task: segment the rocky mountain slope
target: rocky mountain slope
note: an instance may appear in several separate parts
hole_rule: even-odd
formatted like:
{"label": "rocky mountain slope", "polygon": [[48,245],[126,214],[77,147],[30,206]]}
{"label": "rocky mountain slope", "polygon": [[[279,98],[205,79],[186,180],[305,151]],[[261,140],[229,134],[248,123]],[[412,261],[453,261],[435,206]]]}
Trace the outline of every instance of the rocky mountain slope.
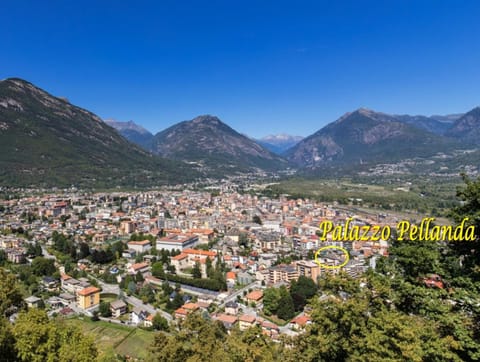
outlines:
{"label": "rocky mountain slope", "polygon": [[462,117],[456,120],[450,129],[448,129],[448,135],[456,138],[462,140],[460,141],[471,143],[476,145],[480,145],[480,107],[476,107],[462,116]]}
{"label": "rocky mountain slope", "polygon": [[301,167],[315,168],[327,164],[354,164],[388,162],[411,157],[429,157],[438,152],[448,150],[456,146],[455,142],[425,130],[400,121],[393,116],[366,109],[359,109],[351,113],[347,113],[336,121],[324,127],[314,134],[302,140],[295,146],[286,152],[286,156],[289,161]]}
{"label": "rocky mountain slope", "polygon": [[125,122],[117,121],[112,119],[108,119],[103,122],[114,128],[125,138],[131,142],[138,145],[144,149],[148,149],[153,138],[153,134],[141,126],[132,121]]}
{"label": "rocky mountain slope", "polygon": [[156,184],[181,180],[196,175],[187,166],[177,162],[168,161],[152,155],[126,140],[94,114],[86,110],[71,104],[66,100],[54,96],[26,81],[15,78],[0,81],[0,185],[43,185],[47,186],[78,185],[82,186],[91,185],[106,187],[114,187],[118,185],[139,185]]}
{"label": "rocky mountain slope", "polygon": [[279,156],[274,154],[247,137],[237,132],[214,116],[204,115],[189,121],[181,122],[155,135],[152,141],[150,151],[163,157],[197,163],[212,169],[222,169],[236,171],[242,171],[256,169],[273,170],[285,167],[288,163]]}

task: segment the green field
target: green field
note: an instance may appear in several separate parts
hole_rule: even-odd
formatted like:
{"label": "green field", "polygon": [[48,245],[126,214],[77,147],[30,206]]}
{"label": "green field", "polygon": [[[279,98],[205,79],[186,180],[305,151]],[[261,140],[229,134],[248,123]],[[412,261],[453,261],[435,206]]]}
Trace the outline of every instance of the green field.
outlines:
{"label": "green field", "polygon": [[86,318],[84,319],[70,319],[65,322],[75,325],[82,329],[83,332],[92,336],[95,340],[101,355],[110,355],[114,354],[127,355],[140,359],[147,359],[148,348],[154,340],[154,332],[145,331],[141,329],[128,327],[102,321],[93,322]]}
{"label": "green field", "polygon": [[439,182],[420,178],[413,180],[370,180],[362,183],[348,178],[340,179],[310,179],[296,178],[282,181],[267,187],[263,192],[266,196],[277,196],[281,194],[287,194],[293,198],[311,198],[319,201],[332,202],[336,201],[345,205],[362,206],[375,209],[419,213],[427,213],[437,217],[457,204],[456,189],[463,182],[455,180]]}
{"label": "green field", "polygon": [[100,296],[101,301],[104,302],[109,302],[109,303],[114,301],[118,299],[118,295],[111,293],[101,293]]}

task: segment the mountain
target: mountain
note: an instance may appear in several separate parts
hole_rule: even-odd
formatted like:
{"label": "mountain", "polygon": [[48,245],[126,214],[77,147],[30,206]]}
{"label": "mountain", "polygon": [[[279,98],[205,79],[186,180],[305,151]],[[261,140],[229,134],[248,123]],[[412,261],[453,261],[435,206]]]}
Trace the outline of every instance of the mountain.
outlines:
{"label": "mountain", "polygon": [[152,141],[151,151],[164,157],[198,163],[210,169],[218,169],[238,171],[245,171],[255,169],[273,170],[285,167],[288,163],[279,156],[274,154],[247,137],[235,131],[215,116],[203,115],[189,121],[181,122],[155,135]]}
{"label": "mountain", "polygon": [[463,115],[461,114],[454,114],[456,115],[438,116],[430,116],[430,117],[419,115],[414,116],[406,115],[394,115],[393,117],[400,121],[425,130],[436,134],[443,135],[448,129],[452,127],[453,123]]}
{"label": "mountain", "polygon": [[154,136],[149,131],[137,124],[132,121],[125,122],[117,121],[112,119],[108,119],[103,121],[114,128],[124,137],[131,142],[136,144],[144,149],[148,149],[151,142]]}
{"label": "mountain", "polygon": [[0,81],[0,185],[15,186],[67,186],[72,185],[106,187],[144,185],[149,185],[181,180],[196,175],[187,166],[177,162],[168,161],[152,155],[126,140],[94,114],[86,110],[71,104],[65,99],[56,97],[22,79],[12,78]]}
{"label": "mountain", "polygon": [[438,152],[448,150],[457,145],[443,137],[400,121],[393,116],[383,113],[376,112],[366,109],[359,109],[351,113],[347,113],[336,121],[331,123],[314,134],[304,139],[285,153],[286,158],[291,162],[301,167],[313,168],[324,165],[339,164],[355,164],[389,162],[406,158],[432,156]]}
{"label": "mountain", "polygon": [[449,136],[456,138],[464,142],[480,145],[480,107],[476,107],[462,116],[462,117],[456,120],[452,126],[448,131]]}
{"label": "mountain", "polygon": [[303,139],[303,137],[299,136],[293,136],[285,134],[280,134],[276,135],[269,135],[260,139],[255,141],[265,148],[276,154],[280,155]]}

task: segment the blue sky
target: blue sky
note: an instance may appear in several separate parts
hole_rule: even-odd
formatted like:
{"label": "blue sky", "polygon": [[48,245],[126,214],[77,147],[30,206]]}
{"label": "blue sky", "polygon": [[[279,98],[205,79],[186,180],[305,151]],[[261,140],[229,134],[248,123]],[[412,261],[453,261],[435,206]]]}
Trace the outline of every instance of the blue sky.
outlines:
{"label": "blue sky", "polygon": [[17,77],[26,79],[57,96],[65,96],[73,103],[92,111],[101,117],[135,121],[154,132],[201,114],[214,114],[240,132],[256,137],[284,132],[304,136],[311,134],[348,111],[365,107],[389,113],[440,114],[463,112],[480,105],[480,1],[386,1],[266,1],[261,0],[189,1],[110,1],[36,0],[2,2],[0,13],[0,78]]}

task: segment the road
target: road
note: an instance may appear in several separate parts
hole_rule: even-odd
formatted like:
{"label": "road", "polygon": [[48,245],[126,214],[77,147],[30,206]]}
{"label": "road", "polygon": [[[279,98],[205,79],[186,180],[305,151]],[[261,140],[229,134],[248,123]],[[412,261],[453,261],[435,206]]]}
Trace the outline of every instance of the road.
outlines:
{"label": "road", "polygon": [[261,282],[257,281],[254,282],[234,292],[224,299],[219,305],[219,307],[221,307],[225,304],[231,301],[235,301],[237,297],[238,296],[242,296],[244,291],[247,291],[251,288],[257,288],[261,287]]}
{"label": "road", "polygon": [[154,315],[158,313],[159,313],[168,321],[172,321],[173,319],[172,315],[160,309],[157,309],[151,305],[147,303],[144,303],[139,299],[133,296],[125,296],[125,301],[135,307],[137,307],[147,311],[149,313]]}
{"label": "road", "polygon": [[[173,317],[168,313],[160,309],[157,309],[153,306],[147,303],[144,303],[139,299],[133,296],[129,296],[125,295],[124,297],[126,302],[136,307],[143,309],[152,314],[160,313],[163,317],[169,321],[173,320]],[[90,276],[97,281],[102,289],[102,293],[109,293],[119,295],[120,293],[120,289],[118,285],[114,284],[108,284],[97,278]]]}

